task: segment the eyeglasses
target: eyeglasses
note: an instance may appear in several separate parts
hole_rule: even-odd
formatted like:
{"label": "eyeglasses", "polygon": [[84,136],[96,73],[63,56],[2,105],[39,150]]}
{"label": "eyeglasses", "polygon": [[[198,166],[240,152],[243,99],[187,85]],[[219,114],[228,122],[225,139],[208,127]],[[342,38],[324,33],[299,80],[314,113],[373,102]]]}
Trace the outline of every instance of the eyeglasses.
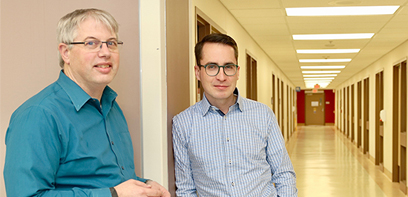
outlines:
{"label": "eyeglasses", "polygon": [[199,65],[200,67],[204,67],[205,69],[206,74],[209,76],[215,76],[219,74],[220,68],[223,68],[224,74],[227,76],[233,76],[235,75],[237,71],[238,65],[230,63],[223,66],[220,66],[216,64],[212,63],[204,65]]}
{"label": "eyeglasses", "polygon": [[123,44],[123,42],[114,40],[102,41],[95,39],[91,39],[93,40],[89,40],[82,42],[72,42],[67,44],[84,44],[85,48],[90,51],[93,52],[97,52],[101,49],[103,44],[105,43],[108,48],[110,52],[118,52],[121,47]]}

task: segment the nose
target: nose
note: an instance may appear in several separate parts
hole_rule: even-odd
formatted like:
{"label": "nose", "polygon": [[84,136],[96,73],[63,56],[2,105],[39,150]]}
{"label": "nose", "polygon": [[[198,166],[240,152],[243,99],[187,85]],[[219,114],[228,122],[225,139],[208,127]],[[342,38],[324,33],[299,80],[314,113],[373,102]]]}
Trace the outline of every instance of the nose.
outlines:
{"label": "nose", "polygon": [[220,67],[219,69],[220,69],[218,74],[216,75],[216,79],[218,79],[220,81],[225,81],[227,77],[224,72],[224,68]]}
{"label": "nose", "polygon": [[105,40],[105,42],[101,42],[100,49],[98,53],[101,57],[110,57],[111,53],[110,49],[108,48],[108,44]]}

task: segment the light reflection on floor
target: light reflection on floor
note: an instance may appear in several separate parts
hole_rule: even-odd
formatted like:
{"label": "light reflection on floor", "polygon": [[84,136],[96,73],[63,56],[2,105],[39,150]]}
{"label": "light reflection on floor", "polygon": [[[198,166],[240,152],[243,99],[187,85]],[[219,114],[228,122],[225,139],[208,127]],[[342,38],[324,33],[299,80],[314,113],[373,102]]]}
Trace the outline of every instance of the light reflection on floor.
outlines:
{"label": "light reflection on floor", "polygon": [[381,172],[378,167],[357,149],[356,146],[339,131],[335,130],[335,126],[299,126],[297,130],[286,145],[291,158],[297,177],[297,186],[299,193],[298,197],[383,197],[407,197],[399,189],[398,183],[394,183]]}

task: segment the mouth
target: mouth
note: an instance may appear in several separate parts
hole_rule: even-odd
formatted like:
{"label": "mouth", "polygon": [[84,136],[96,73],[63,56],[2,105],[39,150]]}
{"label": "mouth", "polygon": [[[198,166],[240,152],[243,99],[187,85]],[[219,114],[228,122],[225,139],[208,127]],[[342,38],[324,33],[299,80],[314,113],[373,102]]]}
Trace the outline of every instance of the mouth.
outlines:
{"label": "mouth", "polygon": [[107,64],[106,64],[104,65],[97,65],[94,67],[101,68],[108,68],[112,66]]}
{"label": "mouth", "polygon": [[216,88],[221,89],[225,89],[229,87],[226,85],[215,85]]}

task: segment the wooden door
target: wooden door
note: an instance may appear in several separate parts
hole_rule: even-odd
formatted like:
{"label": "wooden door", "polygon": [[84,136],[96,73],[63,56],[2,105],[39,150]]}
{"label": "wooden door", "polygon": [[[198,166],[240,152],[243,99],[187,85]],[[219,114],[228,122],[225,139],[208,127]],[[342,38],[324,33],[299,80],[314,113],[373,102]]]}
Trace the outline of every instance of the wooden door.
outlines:
{"label": "wooden door", "polygon": [[363,131],[363,151],[368,157],[369,155],[369,114],[369,78],[365,78],[367,79],[364,79],[364,112]]}
{"label": "wooden door", "polygon": [[375,163],[377,166],[378,164],[381,171],[384,172],[384,141],[384,136],[383,121],[380,116],[380,111],[383,110],[384,101],[384,96],[383,75],[383,71],[376,74],[376,92],[375,119],[376,128],[375,137],[376,148],[375,157]]}
{"label": "wooden door", "polygon": [[324,125],[325,121],[325,100],[324,93],[307,93],[305,96],[305,116],[306,114],[305,121],[305,125]]}
{"label": "wooden door", "polygon": [[362,83],[360,80],[357,84],[357,119],[358,123],[357,130],[357,147],[360,148],[361,148],[362,142],[362,137],[361,135],[362,131],[362,112],[361,108],[362,98],[362,89],[361,85]]}

